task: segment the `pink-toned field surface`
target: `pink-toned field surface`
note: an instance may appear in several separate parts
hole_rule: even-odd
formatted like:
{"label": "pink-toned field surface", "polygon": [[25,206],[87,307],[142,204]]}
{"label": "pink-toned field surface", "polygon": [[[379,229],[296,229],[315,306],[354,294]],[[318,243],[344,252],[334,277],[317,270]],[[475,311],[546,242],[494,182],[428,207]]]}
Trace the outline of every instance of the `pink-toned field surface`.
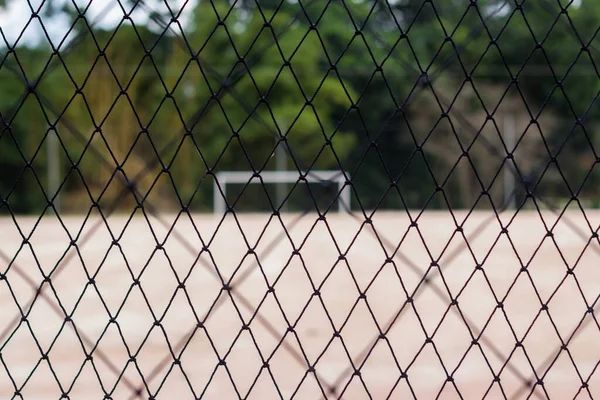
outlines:
{"label": "pink-toned field surface", "polygon": [[[216,230],[221,218],[210,215],[167,215],[146,219],[140,211],[132,218],[112,216],[105,222],[94,214],[84,224],[84,216],[62,218],[75,244],[54,215],[46,214],[30,236],[37,219],[26,217],[16,219],[27,244],[11,218],[0,219],[0,272],[8,271],[0,282],[0,398],[59,399],[63,393],[72,399],[129,399],[142,398],[183,399],[320,399],[324,398],[363,399],[447,399],[600,398],[600,375],[594,372],[600,359],[600,329],[592,308],[600,292],[600,245],[592,233],[600,224],[600,212],[586,211],[587,220],[581,212],[568,212],[557,222],[557,214],[529,212],[503,213],[498,221],[491,212],[473,212],[460,233],[448,212],[425,212],[412,227],[406,213],[377,212],[369,225],[360,217],[334,214],[319,222],[315,215],[284,214],[281,218],[263,214],[227,216]],[[460,224],[467,214],[458,211],[455,216]]]}

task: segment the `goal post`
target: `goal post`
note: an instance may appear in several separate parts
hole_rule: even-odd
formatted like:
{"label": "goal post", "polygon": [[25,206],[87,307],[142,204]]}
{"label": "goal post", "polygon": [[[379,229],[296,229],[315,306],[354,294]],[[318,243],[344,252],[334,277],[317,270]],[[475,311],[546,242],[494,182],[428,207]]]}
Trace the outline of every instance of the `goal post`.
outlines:
{"label": "goal post", "polygon": [[213,210],[215,214],[221,214],[225,212],[226,208],[226,195],[227,184],[261,183],[261,178],[264,183],[276,184],[279,183],[296,183],[303,175],[307,183],[313,183],[332,182],[337,183],[339,194],[338,200],[338,213],[350,212],[351,187],[346,184],[348,173],[345,174],[341,171],[318,171],[302,172],[302,176],[298,171],[264,171],[259,174],[260,178],[250,171],[223,171],[215,174],[213,200]]}

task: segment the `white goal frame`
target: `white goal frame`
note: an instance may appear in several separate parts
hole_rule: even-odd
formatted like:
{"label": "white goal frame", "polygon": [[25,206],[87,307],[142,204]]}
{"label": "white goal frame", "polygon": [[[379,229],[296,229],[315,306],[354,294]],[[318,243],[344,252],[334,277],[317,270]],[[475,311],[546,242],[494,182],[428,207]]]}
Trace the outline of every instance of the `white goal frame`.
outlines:
{"label": "white goal frame", "polygon": [[[260,178],[250,171],[223,171],[215,174],[213,200],[213,210],[215,214],[223,214],[226,209],[226,185],[229,183],[235,184],[256,183],[260,183],[261,179],[265,183],[295,183],[300,180],[301,176],[298,171],[264,171],[260,172]],[[351,212],[350,204],[351,192],[350,186],[346,184],[347,176],[349,180],[349,173],[344,174],[342,171],[311,171],[307,173],[302,171],[302,176],[304,176],[307,183],[336,182],[340,193],[338,199],[338,213]]]}

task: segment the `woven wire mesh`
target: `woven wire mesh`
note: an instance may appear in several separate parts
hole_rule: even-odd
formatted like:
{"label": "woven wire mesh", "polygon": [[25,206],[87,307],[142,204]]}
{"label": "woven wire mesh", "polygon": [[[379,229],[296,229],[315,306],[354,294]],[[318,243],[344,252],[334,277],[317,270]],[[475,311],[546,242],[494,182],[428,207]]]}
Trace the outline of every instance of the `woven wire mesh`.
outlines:
{"label": "woven wire mesh", "polygon": [[[600,17],[591,1],[534,0],[363,0],[31,1],[1,1],[0,118],[0,395],[4,398],[192,398],[357,398],[600,398],[597,302],[600,295],[597,170],[598,79],[596,39]],[[263,177],[271,170],[290,171],[297,178],[273,184]],[[218,178],[233,170],[248,178],[236,186]],[[334,173],[334,180],[319,179],[323,169]],[[224,211],[212,212],[217,201],[225,203]]]}

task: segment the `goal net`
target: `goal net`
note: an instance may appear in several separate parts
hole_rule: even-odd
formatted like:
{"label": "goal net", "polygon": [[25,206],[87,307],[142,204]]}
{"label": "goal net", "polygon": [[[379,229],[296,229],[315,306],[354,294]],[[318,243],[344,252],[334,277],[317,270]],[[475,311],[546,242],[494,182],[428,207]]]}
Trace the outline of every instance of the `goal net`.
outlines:
{"label": "goal net", "polygon": [[221,214],[225,212],[227,208],[226,204],[227,188],[227,184],[247,184],[264,182],[266,184],[275,184],[296,183],[304,177],[307,183],[336,183],[338,188],[337,205],[338,211],[342,213],[351,211],[350,203],[351,189],[346,183],[349,178],[349,174],[342,171],[334,171],[312,171],[308,172],[288,171],[264,171],[257,175],[250,171],[224,171],[217,173],[214,182],[213,210],[215,214]]}

